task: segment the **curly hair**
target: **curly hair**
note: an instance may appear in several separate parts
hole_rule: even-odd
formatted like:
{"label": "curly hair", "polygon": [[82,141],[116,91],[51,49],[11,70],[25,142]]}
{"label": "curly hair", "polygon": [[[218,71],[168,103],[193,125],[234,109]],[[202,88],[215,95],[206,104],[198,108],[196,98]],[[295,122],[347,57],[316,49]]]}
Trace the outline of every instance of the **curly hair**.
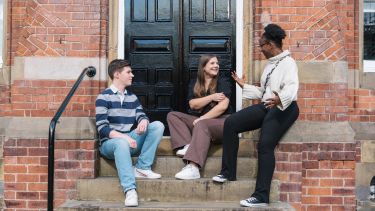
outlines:
{"label": "curly hair", "polygon": [[283,42],[282,44],[282,40],[286,37],[286,33],[285,32],[279,25],[275,24],[268,24],[264,29],[265,32],[264,32],[262,36],[267,40],[274,43],[278,48],[282,48]]}

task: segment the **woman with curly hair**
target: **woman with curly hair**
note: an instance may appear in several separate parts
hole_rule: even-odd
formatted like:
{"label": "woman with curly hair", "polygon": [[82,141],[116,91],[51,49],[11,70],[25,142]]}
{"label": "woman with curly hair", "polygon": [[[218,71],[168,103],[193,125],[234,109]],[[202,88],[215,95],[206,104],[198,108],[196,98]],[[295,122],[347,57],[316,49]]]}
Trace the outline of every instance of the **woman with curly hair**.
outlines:
{"label": "woman with curly hair", "polygon": [[279,26],[275,24],[270,24],[264,28],[264,32],[259,41],[259,47],[264,55],[268,60],[261,77],[260,86],[245,84],[244,77],[239,78],[235,72],[232,73],[232,77],[243,90],[243,97],[249,99],[260,99],[261,103],[249,106],[229,116],[224,123],[222,168],[220,174],[212,178],[214,181],[222,183],[228,180],[232,181],[236,180],[237,154],[238,153],[239,141],[238,133],[240,133],[261,128],[259,142],[257,146],[258,152],[258,168],[255,191],[250,198],[239,201],[242,206],[252,207],[265,206],[269,203],[270,188],[275,166],[275,160],[274,149],[282,137],[297,119],[299,114],[299,109],[296,101],[299,83],[298,78],[298,69],[295,61],[290,55],[289,51],[282,49],[282,41],[286,36],[285,31]]}

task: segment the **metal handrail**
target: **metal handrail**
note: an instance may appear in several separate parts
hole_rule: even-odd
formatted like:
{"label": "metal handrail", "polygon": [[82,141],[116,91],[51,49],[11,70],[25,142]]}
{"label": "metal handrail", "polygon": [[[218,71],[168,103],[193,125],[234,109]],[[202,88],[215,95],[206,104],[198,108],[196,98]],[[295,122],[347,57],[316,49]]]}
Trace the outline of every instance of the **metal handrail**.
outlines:
{"label": "metal handrail", "polygon": [[50,123],[49,129],[48,152],[48,187],[47,210],[49,211],[53,211],[54,191],[54,153],[55,133],[55,128],[61,115],[64,111],[71,98],[80,84],[86,73],[89,78],[95,76],[96,72],[96,68],[92,66],[88,66],[90,67],[85,68],[80,75],[70,91],[60,106],[52,119]]}

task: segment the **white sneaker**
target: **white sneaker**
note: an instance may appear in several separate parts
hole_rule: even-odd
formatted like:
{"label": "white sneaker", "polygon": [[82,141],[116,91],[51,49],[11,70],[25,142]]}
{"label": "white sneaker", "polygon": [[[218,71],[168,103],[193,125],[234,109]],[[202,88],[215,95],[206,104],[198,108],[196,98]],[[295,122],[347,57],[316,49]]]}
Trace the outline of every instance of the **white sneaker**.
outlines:
{"label": "white sneaker", "polygon": [[151,169],[149,170],[145,170],[134,167],[134,174],[136,178],[142,178],[153,179],[157,179],[161,178],[161,175],[152,171]]}
{"label": "white sneaker", "polygon": [[217,175],[213,177],[212,176],[212,180],[216,182],[223,183],[227,181],[227,179],[224,175],[218,174],[220,175]]}
{"label": "white sneaker", "polygon": [[195,179],[199,179],[200,177],[200,173],[198,167],[192,164],[188,164],[179,172],[175,175],[175,178],[183,180]]}
{"label": "white sneaker", "polygon": [[178,150],[177,149],[176,155],[180,157],[183,157],[186,153],[189,147],[189,144],[185,145],[182,149]]}
{"label": "white sneaker", "polygon": [[136,190],[137,189],[132,189],[128,191],[127,190],[124,203],[126,207],[134,207],[138,206],[138,196]]}

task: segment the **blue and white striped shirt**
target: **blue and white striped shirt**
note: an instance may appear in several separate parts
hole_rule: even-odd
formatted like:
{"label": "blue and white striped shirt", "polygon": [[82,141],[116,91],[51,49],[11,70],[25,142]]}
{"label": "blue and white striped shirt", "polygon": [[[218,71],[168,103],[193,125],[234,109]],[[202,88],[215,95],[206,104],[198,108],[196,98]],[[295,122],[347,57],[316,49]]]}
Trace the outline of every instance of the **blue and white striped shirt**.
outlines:
{"label": "blue and white striped shirt", "polygon": [[100,139],[100,143],[108,139],[109,139],[109,135],[112,130],[115,130],[119,132],[124,133],[130,132],[133,125],[140,122],[141,120],[146,119],[148,120],[148,118],[144,112],[142,106],[139,101],[136,95],[130,92],[125,90],[125,93],[121,93],[115,86],[111,85],[111,87],[107,88],[100,94],[98,96],[96,100],[96,126],[99,133]]}

